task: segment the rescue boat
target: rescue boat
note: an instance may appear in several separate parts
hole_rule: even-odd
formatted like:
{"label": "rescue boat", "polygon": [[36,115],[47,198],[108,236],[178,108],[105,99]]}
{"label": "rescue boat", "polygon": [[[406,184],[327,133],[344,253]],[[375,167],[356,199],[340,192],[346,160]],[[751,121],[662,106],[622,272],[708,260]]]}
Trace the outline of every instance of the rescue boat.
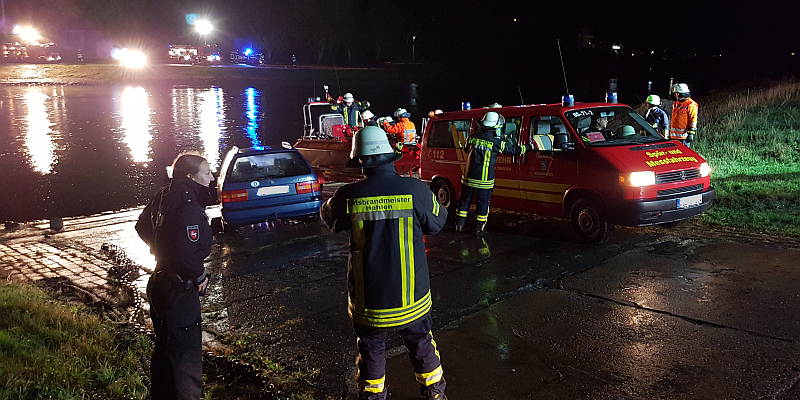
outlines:
{"label": "rescue boat", "polygon": [[[344,165],[349,161],[352,144],[352,136],[360,127],[350,127],[346,124],[342,115],[331,110],[330,102],[309,98],[308,102],[303,106],[304,122],[303,134],[296,142],[294,146],[307,160],[320,176],[324,176],[326,181],[345,181],[363,178],[361,168],[348,168]],[[416,175],[419,167],[419,149],[417,145],[411,146],[405,145],[402,150],[403,157],[395,163],[396,172],[402,175]]]}

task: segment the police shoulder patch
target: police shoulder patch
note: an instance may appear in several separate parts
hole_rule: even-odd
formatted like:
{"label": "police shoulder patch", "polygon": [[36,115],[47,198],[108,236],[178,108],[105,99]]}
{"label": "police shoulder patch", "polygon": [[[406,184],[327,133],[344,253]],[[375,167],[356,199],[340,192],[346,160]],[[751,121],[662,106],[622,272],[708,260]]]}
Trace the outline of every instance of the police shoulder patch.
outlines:
{"label": "police shoulder patch", "polygon": [[186,226],[187,235],[188,239],[192,242],[197,242],[199,239],[199,225],[188,225],[190,226]]}

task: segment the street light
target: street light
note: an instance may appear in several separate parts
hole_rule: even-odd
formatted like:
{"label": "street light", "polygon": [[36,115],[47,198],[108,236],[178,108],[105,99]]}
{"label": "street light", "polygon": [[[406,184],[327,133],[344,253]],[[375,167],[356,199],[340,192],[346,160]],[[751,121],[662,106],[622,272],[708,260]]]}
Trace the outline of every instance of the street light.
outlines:
{"label": "street light", "polygon": [[206,35],[210,33],[213,29],[213,26],[209,21],[205,20],[197,20],[195,23],[195,27],[196,31],[204,37],[204,45],[208,44],[207,43],[206,39]]}
{"label": "street light", "polygon": [[416,37],[414,34],[412,37],[412,62],[416,61],[415,60],[415,41]]}

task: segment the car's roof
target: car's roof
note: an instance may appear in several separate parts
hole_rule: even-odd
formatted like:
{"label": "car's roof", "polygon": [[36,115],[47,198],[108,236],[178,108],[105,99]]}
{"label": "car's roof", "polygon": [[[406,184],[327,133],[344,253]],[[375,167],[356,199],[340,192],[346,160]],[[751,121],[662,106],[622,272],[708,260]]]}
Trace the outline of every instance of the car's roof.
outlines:
{"label": "car's roof", "polygon": [[528,105],[508,106],[497,108],[485,108],[466,110],[448,111],[435,115],[431,120],[443,119],[466,118],[473,118],[482,117],[486,112],[493,111],[503,114],[510,113],[514,114],[519,113],[523,115],[529,113],[536,115],[561,114],[570,110],[576,110],[599,107],[629,107],[625,104],[621,103],[585,103],[577,102],[572,106],[565,106],[560,103],[548,104],[534,104]]}
{"label": "car's roof", "polygon": [[293,148],[288,148],[280,146],[253,146],[255,147],[244,148],[238,149],[237,155],[265,154],[269,153],[292,152],[299,152]]}

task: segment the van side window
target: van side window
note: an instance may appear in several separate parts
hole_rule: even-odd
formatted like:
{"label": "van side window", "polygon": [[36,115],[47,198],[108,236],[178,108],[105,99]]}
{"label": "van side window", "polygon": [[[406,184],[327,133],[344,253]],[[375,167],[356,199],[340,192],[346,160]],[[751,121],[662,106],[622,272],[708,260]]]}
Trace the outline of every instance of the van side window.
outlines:
{"label": "van side window", "polygon": [[501,128],[500,139],[511,142],[513,144],[517,145],[519,142],[519,137],[522,120],[522,117],[506,117],[506,121],[505,125]]}
{"label": "van side window", "polygon": [[541,116],[532,119],[530,128],[531,136],[531,143],[540,151],[552,151],[559,148],[556,142],[561,140],[565,141],[567,139],[559,136],[567,133],[562,121],[556,116]]}
{"label": "van side window", "polygon": [[431,148],[462,148],[465,143],[470,130],[472,120],[434,121],[430,131],[427,146]]}

